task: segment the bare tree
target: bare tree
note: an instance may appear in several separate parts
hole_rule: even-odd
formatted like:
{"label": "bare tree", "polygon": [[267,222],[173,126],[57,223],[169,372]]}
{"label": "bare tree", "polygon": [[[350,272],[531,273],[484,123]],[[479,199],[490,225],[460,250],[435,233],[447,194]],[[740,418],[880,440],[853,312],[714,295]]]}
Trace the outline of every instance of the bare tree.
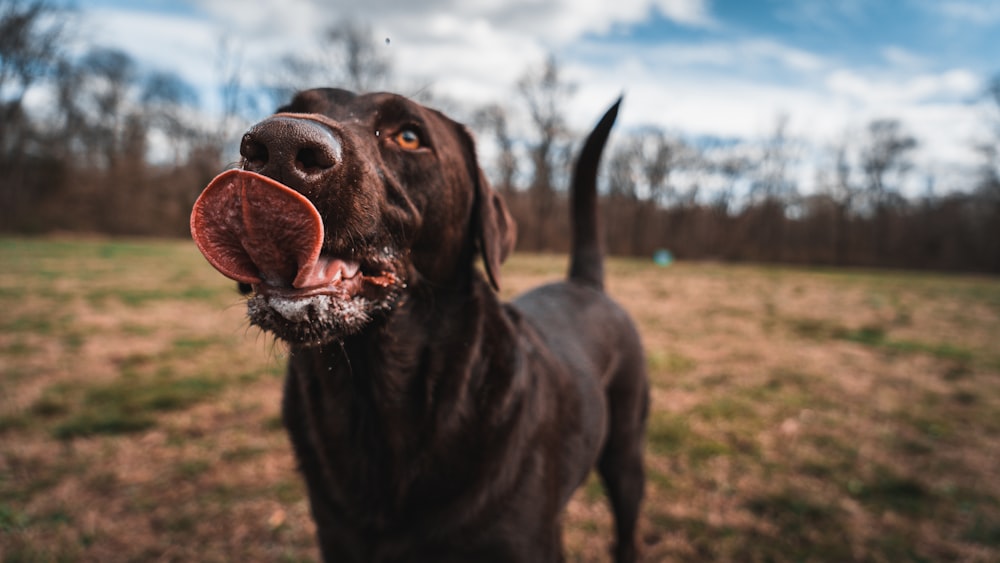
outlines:
{"label": "bare tree", "polygon": [[264,81],[275,105],[285,103],[295,91],[316,87],[339,87],[358,92],[365,92],[384,87],[391,73],[391,61],[384,49],[384,42],[377,40],[370,26],[354,20],[347,19],[334,24],[325,31],[319,39],[320,44],[318,48],[308,53],[293,53],[282,55],[269,71],[270,75]]}
{"label": "bare tree", "polygon": [[515,189],[514,183],[518,170],[517,160],[514,150],[514,142],[511,132],[506,108],[498,104],[492,104],[478,110],[473,117],[474,123],[492,134],[498,151],[496,165],[496,177],[493,185],[507,196],[512,196]]}
{"label": "bare tree", "polygon": [[303,55],[299,53],[284,54],[267,69],[269,76],[263,79],[264,88],[270,99],[269,104],[272,110],[288,101],[296,91],[321,86],[335,86],[339,83],[332,78],[323,63],[317,58]]}
{"label": "bare tree", "polygon": [[974,148],[982,159],[978,171],[977,191],[987,200],[995,205],[1000,206],[1000,72],[988,81],[988,83],[983,96],[986,102],[987,119],[991,127],[992,137],[975,143]]}
{"label": "bare tree", "polygon": [[605,238],[610,252],[617,254],[633,254],[636,250],[632,227],[638,207],[639,192],[639,181],[638,177],[639,157],[636,140],[630,137],[617,144],[606,165],[607,187],[607,196],[602,209]]}
{"label": "bare tree", "polygon": [[646,127],[635,133],[632,138],[633,151],[636,157],[638,174],[642,188],[643,194],[637,198],[634,213],[629,222],[631,226],[631,254],[636,255],[649,255],[652,251],[665,243],[659,235],[661,231],[655,228],[655,212],[661,206],[677,200],[677,192],[670,180],[672,173],[676,170],[693,162],[693,153],[681,140],[668,137],[662,129],[657,127]]}
{"label": "bare tree", "polygon": [[870,122],[867,127],[867,141],[861,148],[860,159],[861,167],[866,179],[866,191],[871,204],[876,212],[888,202],[890,194],[899,187],[892,185],[890,177],[895,175],[897,181],[913,167],[907,156],[917,145],[916,139],[904,131],[901,121],[894,119],[878,119]]}
{"label": "bare tree", "polygon": [[712,171],[720,176],[722,185],[716,190],[712,205],[718,214],[728,215],[733,208],[737,185],[741,181],[751,176],[756,160],[744,154],[737,152],[726,151],[707,164]]}
{"label": "bare tree", "polygon": [[34,215],[35,203],[51,191],[56,182],[52,174],[58,174],[58,166],[52,160],[53,156],[45,150],[37,150],[44,142],[36,125],[24,110],[23,101],[28,91],[36,86],[56,68],[62,55],[61,44],[67,33],[65,26],[68,12],[43,0],[0,0],[0,223],[7,228],[32,223]]}
{"label": "bare tree", "polygon": [[193,143],[197,142],[198,130],[190,116],[189,109],[197,106],[198,98],[194,89],[173,72],[154,71],[144,78],[140,98],[142,111],[149,123],[149,128],[161,132],[166,142],[171,147],[174,165],[180,165]]}
{"label": "bare tree", "polygon": [[759,162],[755,169],[755,177],[751,185],[750,192],[753,203],[770,202],[783,202],[793,195],[794,187],[788,176],[788,169],[793,157],[792,150],[792,142],[788,136],[788,128],[789,116],[783,112],[776,117],[773,130],[770,137],[762,143]]}
{"label": "bare tree", "polygon": [[[192,188],[180,182],[156,181],[161,170],[169,166],[178,169],[184,167],[195,152],[200,155],[205,133],[195,116],[197,98],[194,89],[173,73],[162,71],[144,72],[126,52],[96,46],[76,61],[64,61],[58,66],[53,85],[57,108],[49,124],[52,152],[74,176],[74,182],[65,186],[62,206],[53,206],[49,211],[49,219],[65,228],[96,230],[104,232],[138,234],[180,230],[169,227],[156,227],[161,220],[181,221],[193,201]],[[217,159],[211,168],[218,170]]]}
{"label": "bare tree", "polygon": [[391,66],[384,50],[377,46],[382,41],[376,41],[371,27],[351,20],[345,20],[331,27],[326,33],[326,39],[336,48],[332,51],[340,63],[336,65],[345,80],[344,84],[347,88],[357,92],[364,92],[383,86],[389,74]]}
{"label": "bare tree", "polygon": [[[248,88],[246,82],[247,70],[244,65],[243,52],[240,44],[230,36],[221,36],[218,42],[215,64],[217,74],[220,78],[219,96],[221,101],[222,111],[217,126],[208,135],[207,143],[221,154],[225,152],[225,146],[246,129],[250,121],[248,115],[259,112],[258,100]],[[282,100],[287,99],[287,95],[282,94]]]}
{"label": "bare tree", "polygon": [[639,133],[637,139],[642,171],[648,192],[647,199],[654,205],[659,205],[669,194],[672,189],[669,183],[670,174],[682,161],[685,157],[685,147],[681,141],[674,139],[668,139],[664,131],[658,128],[647,128]]}
{"label": "bare tree", "polygon": [[65,36],[66,11],[43,0],[0,0],[0,91],[5,105],[19,106],[28,90],[53,70],[61,56],[61,43]]}
{"label": "bare tree", "polygon": [[993,137],[978,144],[976,148],[982,159],[979,170],[975,196],[981,201],[977,208],[978,214],[984,217],[980,222],[984,226],[979,235],[980,239],[991,241],[992,247],[988,252],[993,270],[1000,270],[1000,72],[992,77],[988,83],[985,91]]}
{"label": "bare tree", "polygon": [[889,245],[887,239],[891,236],[888,206],[900,198],[898,190],[902,177],[913,167],[907,156],[917,145],[916,139],[904,131],[901,122],[895,119],[879,119],[869,122],[867,129],[867,142],[863,145],[859,160],[865,177],[865,193],[870,212],[874,215],[872,236],[875,250],[874,259],[877,264],[882,263]]}
{"label": "bare tree", "polygon": [[830,195],[834,205],[833,237],[835,264],[844,265],[848,264],[849,238],[849,226],[850,216],[856,205],[856,200],[862,189],[853,184],[851,178],[851,170],[846,144],[842,144],[835,148],[835,157],[834,180],[830,187]]}
{"label": "bare tree", "polygon": [[135,62],[128,54],[121,50],[97,47],[91,50],[85,55],[80,63],[85,79],[85,90],[76,94],[87,104],[91,121],[89,125],[89,142],[96,152],[103,160],[103,166],[110,170],[115,169],[124,150],[125,131],[131,91],[136,85],[139,79],[139,71]]}
{"label": "bare tree", "polygon": [[630,200],[638,200],[638,180],[637,169],[639,165],[639,154],[635,138],[627,138],[617,145],[612,153],[607,166],[607,184],[609,197]]}
{"label": "bare tree", "polygon": [[568,133],[563,112],[569,98],[574,94],[576,87],[561,76],[559,66],[554,56],[549,56],[540,68],[529,69],[518,82],[517,88],[528,109],[535,132],[535,140],[530,149],[533,174],[529,189],[533,206],[535,210],[534,239],[528,242],[535,251],[548,248],[551,238],[545,227],[554,210],[556,168],[560,160],[564,160]]}
{"label": "bare tree", "polygon": [[787,114],[781,114],[776,117],[774,128],[771,135],[761,146],[761,156],[755,169],[756,173],[750,188],[750,206],[746,213],[752,240],[757,244],[756,256],[763,260],[774,261],[781,260],[784,246],[786,206],[790,203],[795,191],[794,184],[788,179],[788,169],[793,157],[791,143],[787,131],[789,118]]}
{"label": "bare tree", "polygon": [[130,55],[120,50],[98,47],[90,50],[74,65],[68,64],[60,67],[57,84],[57,97],[62,124],[67,135],[80,137],[83,141],[72,149],[88,153],[90,162],[105,170],[115,170],[123,162],[145,162],[147,155],[141,152],[149,141],[149,134],[155,131],[174,151],[175,161],[179,161],[194,140],[196,128],[191,111],[198,103],[196,91],[175,73],[157,70],[144,72]]}
{"label": "bare tree", "polygon": [[694,162],[694,166],[704,168],[718,178],[718,184],[709,201],[710,211],[706,215],[710,223],[705,235],[707,239],[704,246],[708,255],[714,258],[721,257],[731,257],[744,243],[741,236],[735,236],[730,224],[737,208],[737,188],[742,183],[748,183],[753,176],[757,160],[740,147],[725,147],[719,150],[702,153],[700,160],[697,154],[687,159]]}

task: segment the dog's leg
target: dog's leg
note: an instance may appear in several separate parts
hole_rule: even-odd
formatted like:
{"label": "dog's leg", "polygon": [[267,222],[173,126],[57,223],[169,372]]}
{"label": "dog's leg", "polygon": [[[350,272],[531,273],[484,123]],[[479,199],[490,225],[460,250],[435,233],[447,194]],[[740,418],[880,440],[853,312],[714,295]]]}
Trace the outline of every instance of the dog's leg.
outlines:
{"label": "dog's leg", "polygon": [[608,437],[598,463],[598,470],[611,504],[616,526],[616,542],[613,553],[616,563],[632,563],[638,560],[636,529],[644,489],[645,477],[643,458],[643,450],[648,404],[648,387],[642,366],[636,366],[636,370],[628,374],[621,374],[608,390],[609,412],[609,422]]}

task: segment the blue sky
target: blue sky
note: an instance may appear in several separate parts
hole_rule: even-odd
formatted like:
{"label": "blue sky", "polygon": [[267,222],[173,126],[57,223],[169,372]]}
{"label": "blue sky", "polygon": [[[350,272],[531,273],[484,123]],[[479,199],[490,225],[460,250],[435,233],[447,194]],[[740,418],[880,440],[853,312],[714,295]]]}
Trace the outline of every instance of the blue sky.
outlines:
{"label": "blue sky", "polygon": [[653,124],[684,135],[744,138],[768,136],[780,114],[788,117],[789,133],[819,148],[856,133],[872,118],[897,118],[921,140],[917,163],[940,179],[958,177],[977,163],[970,144],[988,134],[986,112],[979,100],[987,78],[1000,72],[1000,3],[995,0],[801,0],[424,0],[257,0],[78,0],[92,41],[125,49],[145,65],[177,72],[197,89],[208,112],[216,103],[219,40],[226,36],[242,54],[246,66],[262,73],[282,52],[318,50],[316,35],[341,17],[371,24],[374,42],[392,38],[385,49],[393,64],[396,89],[428,88],[469,105],[514,100],[513,85],[529,66],[537,66],[549,52],[555,55],[578,90],[566,109],[572,126],[582,129],[621,91],[627,94],[621,123],[626,127]]}
{"label": "blue sky", "polygon": [[823,1],[767,0],[761,1],[717,0],[708,4],[713,26],[693,27],[675,23],[655,11],[644,21],[617,29],[615,35],[638,44],[653,44],[667,40],[694,42],[720,37],[768,37],[807,51],[834,56],[851,65],[872,66],[872,55],[889,48],[904,50],[928,63],[946,66],[958,64],[989,72],[997,72],[996,50],[1000,45],[997,33],[1000,29],[1000,4],[993,1],[966,1],[956,2],[924,0]]}

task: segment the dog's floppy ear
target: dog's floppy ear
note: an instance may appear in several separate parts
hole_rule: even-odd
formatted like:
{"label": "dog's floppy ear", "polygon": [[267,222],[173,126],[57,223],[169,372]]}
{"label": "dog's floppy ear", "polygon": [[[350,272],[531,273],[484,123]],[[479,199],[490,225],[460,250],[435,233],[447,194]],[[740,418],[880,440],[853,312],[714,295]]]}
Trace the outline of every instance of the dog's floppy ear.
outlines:
{"label": "dog's floppy ear", "polygon": [[470,219],[471,233],[476,249],[483,258],[485,271],[491,284],[495,290],[499,290],[500,266],[513,250],[516,242],[516,226],[502,198],[490,185],[478,163],[478,159],[473,136],[470,130],[463,125],[455,123],[462,144],[469,175],[474,184],[473,205]]}
{"label": "dog's floppy ear", "polygon": [[516,242],[516,226],[501,196],[491,188],[482,171],[477,166],[476,181],[476,189],[473,221],[477,222],[475,235],[479,249],[483,259],[486,273],[492,286],[499,291],[499,278],[501,265],[513,250]]}

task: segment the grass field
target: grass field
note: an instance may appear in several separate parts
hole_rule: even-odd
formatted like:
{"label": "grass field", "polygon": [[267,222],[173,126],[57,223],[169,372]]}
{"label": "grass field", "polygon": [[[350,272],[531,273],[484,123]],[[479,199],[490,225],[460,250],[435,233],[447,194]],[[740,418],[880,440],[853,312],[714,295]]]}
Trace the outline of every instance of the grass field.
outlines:
{"label": "grass field", "polygon": [[[659,268],[645,262],[614,260],[609,267],[610,291],[635,315],[643,335],[654,389],[647,453],[649,484],[640,533],[648,561],[1000,561],[1000,279],[922,274],[688,264]],[[235,287],[209,267],[191,243],[182,242],[0,239],[0,561],[314,561],[317,557],[307,505],[278,417],[284,348],[248,325]],[[611,521],[600,488],[592,478],[570,505],[564,532],[570,561],[605,561]],[[564,257],[515,256],[504,269],[505,295],[562,276]]]}

